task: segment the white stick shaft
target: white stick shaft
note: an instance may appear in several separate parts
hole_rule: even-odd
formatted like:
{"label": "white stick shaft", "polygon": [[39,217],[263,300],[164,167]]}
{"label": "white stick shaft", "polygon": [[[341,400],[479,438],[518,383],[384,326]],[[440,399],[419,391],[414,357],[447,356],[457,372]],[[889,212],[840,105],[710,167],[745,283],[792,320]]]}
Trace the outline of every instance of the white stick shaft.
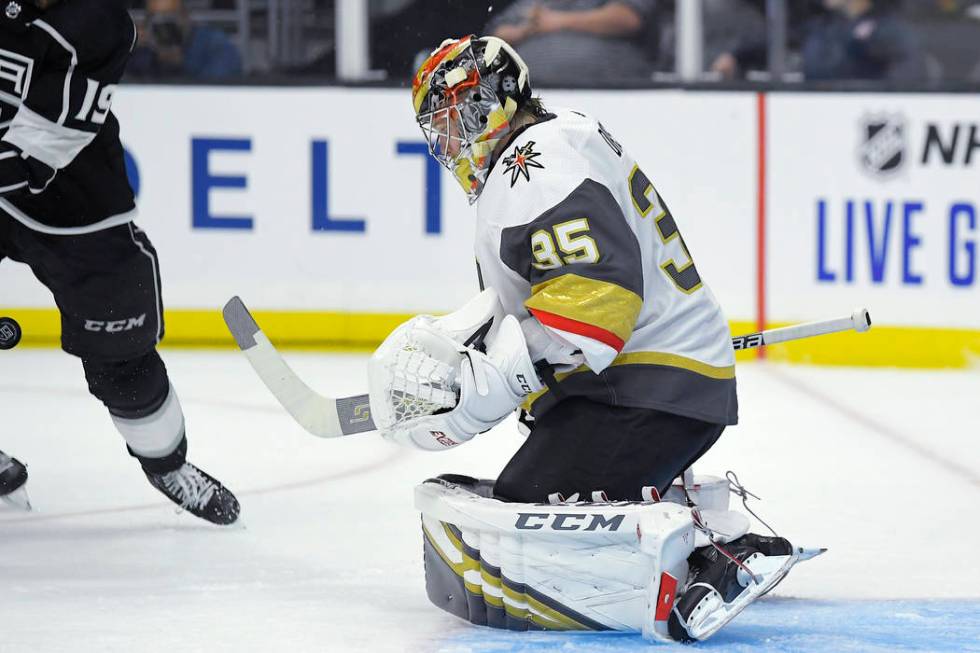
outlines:
{"label": "white stick shaft", "polygon": [[322,398],[310,389],[289,367],[285,360],[281,357],[263,332],[259,331],[253,335],[257,346],[246,349],[244,353],[256,372],[276,398],[295,420],[310,432],[321,437],[330,437],[343,434],[336,408],[331,400]]}
{"label": "white stick shaft", "polygon": [[763,331],[765,345],[772,344],[798,339],[827,334],[852,330],[865,331],[870,327],[870,319],[861,319],[862,315],[867,315],[867,311],[863,309],[860,314],[856,313],[850,317],[813,322]]}
{"label": "white stick shaft", "polygon": [[303,382],[291,369],[260,328],[240,298],[236,296],[228,301],[222,311],[226,323],[236,342],[245,355],[259,377],[280,403],[301,426],[317,437],[332,438],[376,429],[371,417],[369,396],[365,395],[336,398],[319,395]]}
{"label": "white stick shaft", "polygon": [[853,330],[859,332],[868,331],[871,327],[871,319],[867,309],[862,308],[854,311],[850,317],[813,322],[762,331],[733,338],[733,347],[737,350],[747,349],[826,334]]}

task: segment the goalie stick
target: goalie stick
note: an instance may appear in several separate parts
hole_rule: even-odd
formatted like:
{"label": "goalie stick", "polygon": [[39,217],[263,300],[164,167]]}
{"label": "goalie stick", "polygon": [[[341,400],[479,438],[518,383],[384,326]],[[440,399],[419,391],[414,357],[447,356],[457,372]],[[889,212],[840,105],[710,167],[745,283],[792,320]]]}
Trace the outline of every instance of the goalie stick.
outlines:
{"label": "goalie stick", "polygon": [[[236,296],[227,302],[222,311],[224,319],[236,342],[261,380],[296,422],[312,435],[323,438],[333,438],[375,430],[375,425],[371,416],[368,394],[334,398],[320,395],[307,386],[291,369],[260,328],[240,298]],[[867,309],[858,309],[850,317],[808,323],[758,332],[733,338],[733,347],[738,351],[807,337],[851,330],[863,332],[871,328],[871,319]]]}
{"label": "goalie stick", "polygon": [[871,318],[867,309],[856,309],[850,317],[805,323],[786,327],[771,329],[732,338],[734,350],[742,350],[820,335],[853,330],[859,332],[868,331],[871,327]]}
{"label": "goalie stick", "polygon": [[261,330],[241,299],[235,295],[223,308],[223,317],[236,342],[262,381],[297,423],[310,433],[318,437],[329,438],[376,430],[370,412],[369,396],[365,394],[337,399],[322,396],[312,390],[295,374]]}

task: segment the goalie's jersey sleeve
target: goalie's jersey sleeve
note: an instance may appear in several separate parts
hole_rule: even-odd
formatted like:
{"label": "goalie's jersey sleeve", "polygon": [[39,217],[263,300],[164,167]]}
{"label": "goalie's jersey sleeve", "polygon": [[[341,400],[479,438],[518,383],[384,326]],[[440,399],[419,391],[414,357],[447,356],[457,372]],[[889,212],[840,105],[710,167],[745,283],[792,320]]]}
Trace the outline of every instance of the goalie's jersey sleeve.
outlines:
{"label": "goalie's jersey sleeve", "polygon": [[82,233],[121,224],[132,219],[135,209],[133,194],[126,175],[123,150],[119,138],[119,125],[109,107],[136,40],[136,29],[123,0],[73,0],[60,2],[42,13],[25,3],[17,3],[17,12],[9,8],[0,18],[0,119],[0,209],[33,229],[54,233]]}
{"label": "goalie's jersey sleeve", "polygon": [[737,423],[737,404],[733,349],[728,324],[714,296],[699,275],[674,218],[647,175],[597,121],[574,111],[562,110],[518,133],[494,166],[478,202],[476,253],[483,285],[497,289],[507,313],[536,318],[550,333],[582,350],[587,364],[569,373],[558,375],[558,393],[551,389],[530,397],[527,406],[538,417],[555,404],[559,395],[580,395],[613,405],[653,408],[720,424]]}

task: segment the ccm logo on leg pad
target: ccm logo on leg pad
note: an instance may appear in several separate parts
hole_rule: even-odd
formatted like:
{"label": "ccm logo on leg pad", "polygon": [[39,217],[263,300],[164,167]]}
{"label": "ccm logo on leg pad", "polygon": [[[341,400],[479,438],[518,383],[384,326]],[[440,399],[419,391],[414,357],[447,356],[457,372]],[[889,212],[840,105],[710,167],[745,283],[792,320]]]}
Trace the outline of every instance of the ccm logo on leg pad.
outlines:
{"label": "ccm logo on leg pad", "polygon": [[559,514],[537,513],[520,513],[514,528],[524,530],[539,530],[548,526],[551,530],[566,531],[573,531],[577,530],[590,531],[602,530],[611,531],[617,531],[625,518],[624,513],[610,516],[599,514],[581,514],[567,513]]}

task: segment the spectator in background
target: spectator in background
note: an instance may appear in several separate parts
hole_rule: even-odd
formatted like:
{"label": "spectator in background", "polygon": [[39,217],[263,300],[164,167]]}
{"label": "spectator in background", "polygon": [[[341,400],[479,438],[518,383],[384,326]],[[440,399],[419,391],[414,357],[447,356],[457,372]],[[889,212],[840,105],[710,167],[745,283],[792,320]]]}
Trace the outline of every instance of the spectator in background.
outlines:
{"label": "spectator in background", "polygon": [[[702,27],[704,60],[709,64],[722,54],[730,53],[744,43],[760,43],[764,46],[766,33],[765,0],[702,0]],[[658,70],[664,72],[674,72],[676,68],[675,56],[677,44],[676,21],[676,2],[662,4],[663,10],[658,12],[658,21],[663,32],[657,57]]]}
{"label": "spectator in background", "polygon": [[518,0],[488,22],[484,32],[501,38],[513,45],[534,73],[534,84],[541,85],[601,86],[610,83],[645,81],[650,79],[653,64],[643,45],[655,7],[655,0]]}
{"label": "spectator in background", "polygon": [[836,12],[831,18],[813,24],[803,43],[802,52],[804,77],[808,80],[849,79],[913,82],[926,79],[925,61],[917,35],[895,10],[895,3],[882,0],[824,0],[825,7]]}
{"label": "spectator in background", "polygon": [[[897,13],[897,0],[798,0],[789,4],[789,48],[799,48],[803,75],[806,80],[884,80],[902,82],[924,81],[927,77],[925,58],[917,35]],[[742,43],[731,52],[724,53],[715,59],[711,69],[726,78],[733,78],[747,69],[766,69],[767,43],[762,39]]]}
{"label": "spectator in background", "polygon": [[[419,63],[428,57],[434,44],[440,43],[448,35],[483,34],[485,22],[496,13],[505,10],[514,0],[493,0],[487,3],[470,0],[368,0],[371,13],[370,44],[372,68],[386,71],[388,78],[410,85]],[[334,71],[332,59],[325,58],[321,64],[309,66],[310,72]]]}
{"label": "spectator in background", "polygon": [[704,53],[706,62],[714,61],[717,56],[734,48],[741,42],[752,41],[765,41],[766,30],[765,5],[745,0],[703,0],[703,21]]}
{"label": "spectator in background", "polygon": [[[720,74],[723,79],[731,79],[745,76],[748,71],[762,71],[768,69],[768,45],[766,31],[746,35],[736,40],[730,49],[712,55],[711,71]],[[787,48],[795,53],[799,51],[808,31],[819,21],[825,20],[833,12],[824,6],[825,0],[787,0]],[[752,5],[764,18],[766,11],[766,0],[745,0],[745,4]]]}
{"label": "spectator in background", "polygon": [[184,76],[207,80],[212,80],[240,76],[243,70],[241,56],[236,46],[223,31],[207,26],[192,23],[182,0],[146,0],[146,20],[139,31],[139,44],[130,61],[127,72],[136,77]]}

